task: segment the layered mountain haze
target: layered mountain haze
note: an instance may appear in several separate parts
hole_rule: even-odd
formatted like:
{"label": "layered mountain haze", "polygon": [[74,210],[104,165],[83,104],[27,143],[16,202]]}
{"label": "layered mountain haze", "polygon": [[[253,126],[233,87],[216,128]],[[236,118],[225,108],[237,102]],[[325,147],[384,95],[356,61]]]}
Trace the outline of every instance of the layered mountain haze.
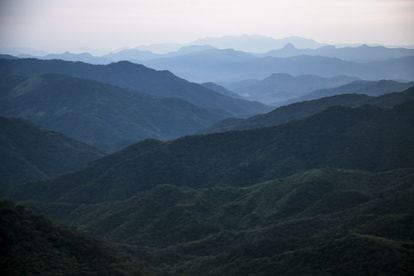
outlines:
{"label": "layered mountain haze", "polygon": [[361,62],[369,62],[394,58],[400,58],[414,56],[414,49],[398,48],[389,48],[382,46],[372,46],[364,45],[353,47],[337,47],[330,45],[314,49],[299,49],[290,43],[284,46],[283,48],[270,51],[262,54],[263,56],[286,57],[290,57],[304,55],[332,57],[350,61]]}
{"label": "layered mountain haze", "polygon": [[248,52],[259,53],[268,51],[274,49],[282,48],[287,44],[291,44],[296,46],[298,48],[317,48],[325,45],[323,44],[311,39],[296,36],[292,36],[283,38],[274,38],[266,36],[256,35],[242,35],[240,36],[208,37],[196,40],[191,44],[198,45],[210,45],[214,47],[223,49],[232,48],[236,50]]}
{"label": "layered mountain haze", "polygon": [[28,1],[2,1],[0,8],[0,275],[72,275],[237,276],[250,275],[414,275],[414,47],[397,45],[414,45],[412,33],[414,1],[269,1],[218,1],[153,0],[149,1],[62,1],[40,0],[33,4]]}
{"label": "layered mountain haze", "polygon": [[[109,61],[120,61],[125,60],[139,62],[156,58],[176,56],[213,48],[224,49],[230,48],[241,51],[256,53],[261,53],[282,48],[286,45],[291,45],[294,47],[306,49],[309,48],[317,48],[325,46],[325,43],[320,43],[314,40],[295,36],[277,39],[270,37],[255,35],[244,35],[240,36],[207,37],[199,39],[186,43],[165,43],[145,45],[141,45],[131,48],[125,48],[118,50],[112,51],[106,54],[98,56],[94,56],[94,58],[100,58],[102,62]],[[77,61],[88,62],[82,58],[87,56],[67,52],[60,54],[53,54],[57,59]],[[50,55],[35,55],[31,52],[28,56],[47,59]],[[27,57],[27,55],[21,54],[17,55]],[[79,58],[75,60],[72,58]]]}
{"label": "layered mountain haze", "polygon": [[66,53],[56,54],[49,54],[40,57],[41,59],[50,60],[56,60],[54,59],[69,61],[79,61],[92,64],[106,64],[110,63],[110,59],[108,59],[105,57],[100,57],[94,56],[89,53],[78,53],[80,54],[75,53],[65,52]]}
{"label": "layered mountain haze", "polygon": [[231,116],[244,117],[266,111],[268,109],[265,105],[242,100],[230,98],[208,89],[198,84],[189,82],[183,79],[177,77],[170,72],[166,71],[157,71],[138,64],[134,64],[129,62],[120,62],[107,65],[93,65],[84,63],[53,60],[25,59],[19,59],[15,60],[0,60],[0,73],[5,74],[23,74],[34,75],[54,73],[67,75],[80,78],[89,79],[126,88],[158,97],[174,97],[179,98],[200,107],[225,116]]}
{"label": "layered mountain haze", "polygon": [[356,80],[358,78],[345,76],[337,76],[329,78],[320,77],[315,75],[306,75],[294,76],[284,73],[275,73],[262,80],[246,80],[238,82],[232,82],[222,83],[222,85],[247,99],[253,100],[272,105],[280,105],[293,99],[301,97],[315,90],[334,87],[346,84]]}
{"label": "layered mountain haze", "polygon": [[310,93],[294,100],[297,102],[301,101],[321,98],[336,95],[349,93],[353,93],[364,94],[370,96],[378,96],[389,93],[402,91],[410,87],[414,86],[414,82],[399,82],[390,80],[368,81],[361,80],[357,80],[346,84],[335,87],[324,89],[316,89]]}
{"label": "layered mountain haze", "polygon": [[365,79],[393,79],[414,80],[414,56],[410,56],[363,63],[348,61],[333,57],[302,55],[282,58],[268,56],[260,57],[250,53],[242,52],[231,49],[212,49],[175,57],[154,59],[143,62],[147,66],[161,70],[168,70],[181,77],[194,81],[200,82],[213,81],[217,82],[240,81],[247,79],[262,79],[274,73],[285,73],[293,75],[305,75],[309,74],[318,75],[322,77],[333,77],[339,75],[345,75]]}

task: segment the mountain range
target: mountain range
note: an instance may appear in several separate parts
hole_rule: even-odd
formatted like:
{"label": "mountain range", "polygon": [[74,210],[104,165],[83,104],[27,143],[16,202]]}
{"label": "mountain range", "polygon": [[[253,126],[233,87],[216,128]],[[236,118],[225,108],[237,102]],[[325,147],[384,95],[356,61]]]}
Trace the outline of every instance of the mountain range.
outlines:
{"label": "mountain range", "polygon": [[208,37],[196,40],[190,43],[196,45],[210,45],[216,48],[222,49],[226,49],[230,48],[241,51],[257,53],[267,52],[267,51],[284,47],[286,44],[290,44],[294,45],[299,48],[317,48],[325,45],[314,40],[306,38],[296,36],[292,36],[283,38],[274,38],[266,36],[256,35],[243,35],[239,36]]}
{"label": "mountain range", "polygon": [[325,46],[313,49],[297,49],[294,44],[288,43],[283,48],[270,51],[262,54],[263,56],[286,57],[290,57],[304,55],[332,57],[344,60],[358,62],[368,62],[377,61],[395,58],[401,58],[409,56],[414,56],[414,49],[400,48],[389,48],[382,46],[372,46],[364,45],[353,47],[338,47],[330,45]]}
{"label": "mountain range", "polygon": [[7,75],[0,77],[0,85],[2,93],[0,95],[0,114],[6,116],[20,117],[31,121],[46,128],[60,132],[70,137],[95,146],[106,151],[112,151],[147,138],[170,139],[199,131],[226,117],[219,113],[206,110],[178,98],[160,98],[87,79],[76,78],[63,75],[47,74],[45,75],[29,76]]}
{"label": "mountain range", "polygon": [[[246,39],[242,37],[236,38],[234,37],[225,39],[221,42],[215,43],[215,39],[210,39],[195,41],[191,44],[185,45],[175,50],[164,53],[155,53],[151,51],[138,48],[128,48],[114,51],[104,55],[96,56],[87,52],[79,53],[73,53],[69,52],[38,55],[17,55],[17,57],[25,58],[30,57],[44,59],[57,59],[69,61],[79,61],[94,64],[108,64],[112,62],[125,61],[129,61],[137,63],[154,59],[174,57],[206,50],[221,49],[232,49],[263,57],[277,57],[284,58],[304,55],[328,57],[336,58],[348,61],[359,62],[369,62],[414,56],[414,49],[364,45],[339,47],[332,45],[326,45],[314,48],[317,44],[302,48],[297,48],[293,43],[288,41],[293,39],[285,39],[280,41],[287,41],[285,44],[274,43],[272,39],[266,42],[262,41],[269,46],[264,45],[263,49],[271,49],[270,51],[266,51],[259,53],[253,50],[258,45],[255,41],[245,43],[240,47],[233,47],[234,44],[242,45],[242,43],[237,43]],[[268,48],[273,44],[277,46],[273,48]],[[296,41],[296,44],[301,45],[302,43]],[[204,40],[206,44],[202,44]]]}
{"label": "mountain range", "polygon": [[[18,201],[22,200],[25,205],[60,222],[82,230],[96,237],[105,238],[118,245],[113,249],[102,249],[103,243],[93,242],[94,253],[87,256],[101,255],[104,261],[115,252],[119,252],[111,259],[124,274],[126,269],[145,269],[150,275],[214,275],[267,274],[278,273],[291,275],[302,274],[402,274],[413,270],[414,250],[412,246],[413,197],[414,163],[413,101],[407,101],[388,110],[370,106],[354,108],[336,106],[301,120],[274,127],[182,138],[171,142],[147,140],[93,162],[88,168],[46,182],[30,183],[3,192],[3,196]],[[63,255],[54,255],[51,260],[59,260],[57,256],[70,256],[67,252],[77,252],[79,234],[62,237],[66,242],[59,247],[50,236],[60,237],[62,233],[51,226],[29,239],[23,239],[31,250],[21,250],[19,256],[31,256],[37,261],[38,252],[35,245],[49,236],[51,241],[48,246]],[[21,227],[45,229],[44,224],[30,224],[35,219],[24,213],[25,221],[11,228],[23,237]],[[99,259],[82,260],[94,271]],[[8,253],[7,259],[15,260],[16,254]],[[89,246],[91,241],[83,240]],[[76,265],[71,269],[77,271]]]}
{"label": "mountain range", "polygon": [[0,62],[0,74],[18,74],[29,75],[52,74],[61,74],[79,78],[88,79],[129,89],[157,97],[175,97],[212,112],[218,113],[222,116],[228,116],[245,117],[266,111],[269,108],[262,104],[228,97],[208,89],[201,85],[179,78],[168,71],[157,71],[138,64],[127,62],[112,63],[108,65],[94,65],[78,62],[72,62],[57,60],[21,59],[12,60],[2,59]]}
{"label": "mountain range", "polygon": [[414,56],[403,57],[363,63],[342,60],[337,58],[329,57],[303,55],[283,58],[266,56],[262,57],[257,56],[250,53],[242,52],[231,49],[211,49],[178,56],[154,59],[142,62],[147,66],[161,70],[168,70],[181,77],[198,82],[206,82],[210,81],[219,82],[241,81],[248,79],[262,79],[274,73],[286,73],[292,75],[304,75],[311,74],[323,77],[333,77],[339,75],[345,75],[369,80],[386,79],[414,80]]}
{"label": "mountain range", "polygon": [[[21,58],[32,57],[42,59],[55,59],[105,65],[112,62],[127,61],[143,64],[159,70],[169,70],[175,74],[188,80],[198,82],[213,82],[242,81],[248,79],[262,79],[274,73],[286,73],[294,75],[314,74],[324,77],[332,77],[336,75],[345,75],[369,80],[381,79],[413,80],[413,66],[414,49],[365,45],[352,46],[338,46],[322,44],[306,38],[292,37],[278,39],[262,36],[244,35],[213,38],[206,38],[183,44],[153,45],[131,48],[124,48],[99,56],[95,56],[87,52],[77,53],[64,52],[59,54],[25,55],[16,55]],[[166,48],[170,50],[158,52],[155,48]]]}
{"label": "mountain range", "polygon": [[92,54],[86,52],[82,53],[77,53],[63,52],[65,53],[57,54],[49,54],[42,56],[41,55],[41,59],[50,60],[58,59],[59,60],[72,61],[77,62],[75,61],[80,61],[85,63],[96,64],[107,64],[111,62],[111,60],[104,57],[93,56]]}

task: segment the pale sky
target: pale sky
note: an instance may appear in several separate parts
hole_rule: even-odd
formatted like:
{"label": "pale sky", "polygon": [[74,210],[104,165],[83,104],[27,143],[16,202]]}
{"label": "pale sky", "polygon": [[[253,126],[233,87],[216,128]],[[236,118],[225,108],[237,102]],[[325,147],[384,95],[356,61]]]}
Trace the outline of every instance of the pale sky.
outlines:
{"label": "pale sky", "polygon": [[414,0],[247,0],[66,0],[0,0],[0,47],[26,47],[49,51],[63,51],[84,48],[111,50],[123,47],[133,47],[144,44],[171,42],[186,42],[209,36],[215,36],[249,34],[258,34],[278,38],[295,35],[314,39],[320,42],[336,44],[345,43],[376,43],[390,45],[414,45]]}

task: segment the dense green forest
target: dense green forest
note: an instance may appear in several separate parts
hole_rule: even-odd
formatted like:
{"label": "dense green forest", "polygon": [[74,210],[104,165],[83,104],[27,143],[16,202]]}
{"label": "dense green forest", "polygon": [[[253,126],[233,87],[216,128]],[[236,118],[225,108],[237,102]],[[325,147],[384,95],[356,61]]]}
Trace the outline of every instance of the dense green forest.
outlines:
{"label": "dense green forest", "polygon": [[102,237],[127,246],[126,252],[136,258],[140,258],[148,265],[151,272],[158,275],[261,275],[280,274],[295,275],[302,274],[347,275],[410,274],[414,268],[414,212],[413,169],[403,169],[374,174],[369,172],[331,169],[318,169],[300,173],[287,177],[245,187],[223,186],[204,188],[194,188],[160,185],[121,201],[109,201],[96,204],[83,204],[69,203],[62,200],[47,202],[30,201],[25,203],[32,208],[66,224],[86,231],[96,237]]}
{"label": "dense green forest", "polygon": [[0,117],[0,190],[5,185],[9,184],[13,186],[27,182],[47,179],[83,168],[90,162],[103,156],[102,152],[91,146],[69,138],[59,133],[37,127],[31,123],[18,119]]}
{"label": "dense green forest", "polygon": [[103,243],[65,227],[58,226],[42,216],[36,215],[22,206],[0,200],[0,274],[5,275],[127,275],[146,275],[140,269],[138,263],[134,263],[129,257]]}
{"label": "dense green forest", "polygon": [[414,167],[414,102],[407,102],[387,111],[377,107],[365,106],[356,108],[334,107],[304,119],[273,127],[186,137],[171,141],[163,142],[155,140],[149,140],[138,143],[94,162],[85,170],[61,177],[48,182],[33,183],[25,185],[24,189],[16,189],[9,192],[10,196],[16,200],[34,199],[47,201],[54,200],[63,200],[69,202],[98,202],[109,200],[125,199],[136,192],[146,190],[160,184],[170,184],[178,186],[203,187],[222,185],[243,186],[292,174],[306,169],[329,167],[381,171],[393,169]]}
{"label": "dense green forest", "polygon": [[[123,262],[117,268],[123,273],[133,268],[155,275],[271,275],[275,274],[296,275],[310,274],[337,275],[411,275],[414,262],[414,160],[413,103],[408,96],[408,101],[388,109],[367,105],[356,107],[335,106],[303,119],[272,127],[205,135],[190,136],[167,142],[146,140],[92,162],[85,169],[50,180],[7,187],[2,193],[3,197],[16,201],[63,224],[96,238],[99,245],[106,246]],[[89,263],[84,265],[94,271],[96,263]],[[73,271],[78,269],[75,263]]]}

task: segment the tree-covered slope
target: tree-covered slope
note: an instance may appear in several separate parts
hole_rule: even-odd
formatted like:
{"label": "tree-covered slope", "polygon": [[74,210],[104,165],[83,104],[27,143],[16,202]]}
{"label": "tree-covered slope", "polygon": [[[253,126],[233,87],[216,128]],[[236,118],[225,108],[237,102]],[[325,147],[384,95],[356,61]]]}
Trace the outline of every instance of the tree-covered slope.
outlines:
{"label": "tree-covered slope", "polygon": [[10,185],[20,184],[25,182],[43,180],[80,169],[90,162],[103,156],[102,152],[91,146],[69,138],[59,133],[39,128],[28,122],[17,119],[0,117],[0,186],[7,184]]}
{"label": "tree-covered slope", "polygon": [[377,107],[363,106],[355,109],[347,107],[335,107],[301,120],[274,127],[197,136],[191,136],[167,142],[150,140],[135,144],[121,151],[98,160],[85,170],[47,182],[26,185],[24,189],[11,192],[11,197],[15,199],[61,200],[69,202],[96,202],[126,198],[138,191],[147,190],[159,184],[170,184],[178,186],[203,187],[222,185],[234,185],[241,186],[292,174],[306,169],[326,167],[357,169],[376,171],[408,167],[414,167],[414,102],[408,102],[385,111]]}
{"label": "tree-covered slope", "polygon": [[4,201],[0,201],[0,274],[5,275],[125,275],[144,275],[137,264],[133,264],[129,258],[120,254],[106,245],[94,239],[87,237],[69,229],[56,225],[45,218],[34,214],[23,207]]}
{"label": "tree-covered slope", "polygon": [[104,237],[122,244],[128,244],[131,252],[139,256],[148,251],[152,257],[146,260],[151,267],[156,267],[156,275],[271,275],[275,274],[292,275],[314,274],[335,275],[373,275],[377,274],[408,275],[413,271],[414,249],[414,208],[413,169],[397,170],[380,173],[331,169],[318,169],[300,173],[284,178],[243,187],[223,186],[196,189],[169,185],[159,185],[147,191],[135,194],[124,200],[90,204],[69,203],[63,200],[48,202],[25,202],[35,208],[67,224],[78,227],[98,237]]}
{"label": "tree-covered slope", "polygon": [[57,75],[24,76],[9,75],[0,77],[0,114],[6,116],[13,116],[27,119],[47,128],[58,131],[70,137],[96,146],[102,149],[112,151],[146,138],[170,139],[198,131],[225,117],[213,112],[208,111],[177,98],[158,98],[90,80]]}
{"label": "tree-covered slope", "polygon": [[255,128],[273,126],[285,123],[290,121],[300,119],[315,114],[335,105],[354,107],[360,106],[366,104],[378,106],[384,108],[390,108],[398,104],[405,103],[403,102],[414,100],[414,86],[401,92],[392,93],[376,97],[372,97],[362,94],[346,94],[327,97],[319,99],[306,101],[295,103],[277,108],[270,112],[258,115],[245,119],[230,118],[219,122],[199,133],[210,133],[234,130],[250,129]]}
{"label": "tree-covered slope", "polygon": [[47,74],[51,73],[68,75],[74,77],[89,79],[126,88],[159,97],[172,97],[179,98],[199,107],[213,111],[224,116],[245,117],[267,111],[269,109],[265,105],[244,100],[231,98],[213,91],[201,85],[189,82],[176,76],[168,71],[158,71],[145,67],[145,66],[124,61],[105,65],[95,65],[79,62],[73,62],[57,60],[22,59],[12,60],[0,59],[0,73],[5,74],[26,74],[30,75]]}

